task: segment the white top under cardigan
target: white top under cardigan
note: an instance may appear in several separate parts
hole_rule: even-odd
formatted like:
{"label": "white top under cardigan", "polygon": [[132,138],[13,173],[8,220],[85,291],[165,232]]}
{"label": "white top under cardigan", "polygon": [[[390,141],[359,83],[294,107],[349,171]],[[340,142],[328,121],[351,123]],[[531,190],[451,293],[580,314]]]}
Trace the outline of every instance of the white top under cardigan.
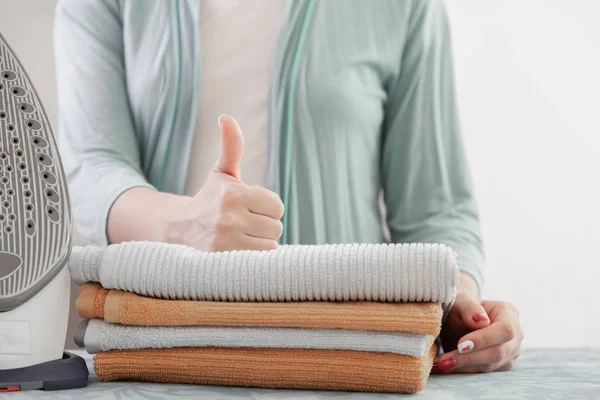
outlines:
{"label": "white top under cardigan", "polygon": [[217,117],[224,113],[235,117],[244,133],[245,149],[241,167],[243,181],[248,184],[266,186],[270,76],[276,46],[284,16],[286,0],[202,0],[200,14],[200,36],[202,48],[202,79],[201,83],[202,97],[200,101],[198,119],[191,153],[185,192],[188,196],[193,196],[200,190],[220,151],[220,137]]}

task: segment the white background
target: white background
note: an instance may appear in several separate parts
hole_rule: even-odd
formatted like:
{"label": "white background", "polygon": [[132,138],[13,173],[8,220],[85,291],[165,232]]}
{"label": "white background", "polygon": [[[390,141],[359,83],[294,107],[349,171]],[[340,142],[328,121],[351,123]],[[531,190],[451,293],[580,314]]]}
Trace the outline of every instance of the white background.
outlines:
{"label": "white background", "polygon": [[[600,346],[600,316],[598,295],[600,288],[600,25],[600,2],[593,0],[448,0],[448,6],[452,21],[457,81],[463,127],[479,200],[487,254],[485,297],[512,301],[520,310],[526,334],[525,345],[530,347],[553,346]],[[45,103],[50,118],[56,127],[56,101],[52,39],[54,0],[0,0],[0,30],[19,54]]]}

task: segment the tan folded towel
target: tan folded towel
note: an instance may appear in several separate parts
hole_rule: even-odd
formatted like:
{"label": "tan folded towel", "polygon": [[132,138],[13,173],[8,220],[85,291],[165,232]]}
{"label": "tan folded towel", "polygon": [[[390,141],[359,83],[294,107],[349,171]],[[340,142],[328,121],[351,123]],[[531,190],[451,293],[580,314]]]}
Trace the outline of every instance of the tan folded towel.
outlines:
{"label": "tan folded towel", "polygon": [[156,299],[118,290],[106,290],[96,283],[85,283],[77,302],[77,308],[80,316],[84,318],[102,318],[109,322],[128,325],[163,326],[190,326],[195,325],[218,326],[248,326],[314,328],[334,328],[358,330],[387,331],[403,331],[438,336],[442,312],[441,305],[436,303],[388,303],[366,302],[288,302],[284,303],[188,301]]}
{"label": "tan folded towel", "polygon": [[167,383],[187,383],[191,384],[278,388],[402,393],[414,393],[424,389],[438,347],[434,344],[426,356],[420,358],[396,354],[339,350],[285,349],[217,348],[184,348],[162,349],[118,350],[98,353],[93,364],[97,375],[102,381],[128,380]]}

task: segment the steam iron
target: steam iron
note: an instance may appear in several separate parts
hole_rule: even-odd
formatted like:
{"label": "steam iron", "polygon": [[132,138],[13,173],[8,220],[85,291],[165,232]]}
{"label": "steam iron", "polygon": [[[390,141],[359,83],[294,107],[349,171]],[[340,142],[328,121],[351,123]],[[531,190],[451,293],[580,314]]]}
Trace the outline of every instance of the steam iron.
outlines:
{"label": "steam iron", "polygon": [[0,34],[0,392],[34,389],[55,390],[87,386],[88,370],[82,358],[63,351],[67,327],[70,301],[70,276],[66,264],[70,255],[72,236],[71,212],[65,177],[58,150],[49,121],[39,98],[22,66],[4,39]]}

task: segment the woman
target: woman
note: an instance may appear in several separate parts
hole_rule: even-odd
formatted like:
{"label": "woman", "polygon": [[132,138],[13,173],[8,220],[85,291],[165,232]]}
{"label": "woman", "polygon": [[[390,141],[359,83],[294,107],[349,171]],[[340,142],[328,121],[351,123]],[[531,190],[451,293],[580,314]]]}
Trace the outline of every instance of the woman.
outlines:
{"label": "woman", "polygon": [[[447,352],[436,361],[434,372],[477,372],[510,369],[518,356],[523,335],[515,308],[508,303],[479,300],[483,260],[480,226],[458,122],[453,83],[452,58],[447,17],[442,0],[325,0],[254,0],[93,1],[62,0],[57,10],[56,44],[63,152],[79,231],[97,246],[129,240],[150,240],[185,244],[207,251],[235,249],[272,249],[279,243],[385,242],[379,211],[380,191],[386,207],[385,219],[392,242],[442,242],[456,249],[461,276],[456,303],[441,335]],[[229,116],[217,116],[224,111],[237,116],[245,130],[245,144],[238,124]]]}

